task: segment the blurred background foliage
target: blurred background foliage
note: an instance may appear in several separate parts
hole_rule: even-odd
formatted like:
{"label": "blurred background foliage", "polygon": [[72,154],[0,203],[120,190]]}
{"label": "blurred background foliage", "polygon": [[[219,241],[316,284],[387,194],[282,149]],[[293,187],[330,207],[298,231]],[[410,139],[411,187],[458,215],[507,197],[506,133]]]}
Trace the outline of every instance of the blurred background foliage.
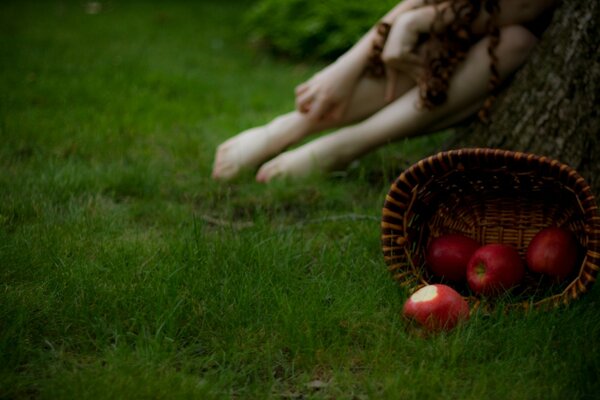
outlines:
{"label": "blurred background foliage", "polygon": [[319,0],[258,0],[244,19],[252,42],[271,51],[277,55],[289,57],[296,60],[305,59],[315,59],[331,61],[348,49],[391,8],[399,2],[390,0],[376,0],[368,2],[358,1],[334,0],[323,1]]}

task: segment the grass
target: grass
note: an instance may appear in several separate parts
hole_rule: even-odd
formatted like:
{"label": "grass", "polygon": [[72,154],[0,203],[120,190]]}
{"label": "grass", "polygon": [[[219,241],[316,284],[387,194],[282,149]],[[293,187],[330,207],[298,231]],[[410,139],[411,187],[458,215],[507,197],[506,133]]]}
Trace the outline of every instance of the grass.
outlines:
{"label": "grass", "polygon": [[597,288],[569,307],[543,312],[477,315],[455,332],[425,338],[415,333],[398,314],[406,295],[389,277],[379,252],[379,212],[390,183],[403,167],[440,149],[444,134],[401,142],[365,157],[349,171],[306,181],[256,185],[250,172],[231,184],[214,183],[209,177],[215,146],[234,133],[293,108],[292,88],[319,68],[275,59],[249,48],[239,21],[248,4],[234,1],[204,2],[106,2],[99,14],[88,14],[81,2],[3,2],[0,6],[0,308],[0,398],[344,398],[559,399],[598,398],[600,367],[600,323]]}

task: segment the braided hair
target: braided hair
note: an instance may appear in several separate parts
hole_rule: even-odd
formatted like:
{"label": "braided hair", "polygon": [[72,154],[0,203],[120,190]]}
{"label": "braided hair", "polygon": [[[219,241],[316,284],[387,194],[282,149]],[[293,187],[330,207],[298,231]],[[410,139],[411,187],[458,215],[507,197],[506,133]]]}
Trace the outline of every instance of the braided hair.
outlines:
{"label": "braided hair", "polygon": [[[475,34],[472,30],[473,24],[483,10],[489,15],[486,24],[486,33],[489,38],[488,53],[490,57],[490,66],[489,95],[478,115],[482,121],[487,121],[490,109],[497,95],[500,83],[500,79],[497,67],[498,59],[495,52],[500,40],[500,31],[496,22],[499,11],[498,0],[452,0],[449,7],[438,8],[436,16],[429,33],[423,42],[424,54],[424,68],[422,73],[417,79],[417,85],[419,89],[420,105],[428,109],[432,109],[446,102],[449,82],[458,65],[463,61],[473,44],[480,36]],[[367,71],[374,76],[382,76],[386,73],[381,58],[381,54],[390,29],[389,24],[379,23],[377,30],[378,36],[374,41]],[[454,17],[451,22],[443,29],[435,29],[436,25],[445,20],[447,12],[451,12]],[[437,5],[445,0],[426,0],[426,3]]]}

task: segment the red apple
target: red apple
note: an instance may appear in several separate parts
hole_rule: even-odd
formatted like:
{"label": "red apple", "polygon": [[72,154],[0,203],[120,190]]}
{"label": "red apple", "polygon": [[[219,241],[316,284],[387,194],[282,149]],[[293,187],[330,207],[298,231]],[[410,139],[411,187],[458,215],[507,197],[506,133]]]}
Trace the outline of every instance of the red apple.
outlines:
{"label": "red apple", "polygon": [[473,254],[481,245],[475,240],[466,236],[458,234],[446,234],[438,237],[432,240],[428,247],[426,255],[426,260],[428,267],[432,273],[447,280],[455,282],[465,281],[466,276],[466,270],[468,262]]}
{"label": "red apple", "polygon": [[440,284],[436,284],[426,286],[416,291],[405,303],[403,309],[403,315],[408,318],[415,320],[429,331],[450,330],[456,326],[460,321],[468,319],[469,315],[469,306],[465,299],[457,292],[449,286]]}
{"label": "red apple", "polygon": [[527,264],[530,270],[551,276],[560,281],[565,280],[572,272],[576,266],[577,258],[578,243],[572,232],[558,227],[550,227],[544,229],[537,233],[531,241],[527,249],[526,258]]}
{"label": "red apple", "polygon": [[503,244],[488,244],[480,248],[474,253],[469,262],[467,268],[467,279],[469,286],[476,294],[480,294],[488,296],[499,294],[513,287],[521,281],[525,273],[525,269],[518,253],[514,247]]}

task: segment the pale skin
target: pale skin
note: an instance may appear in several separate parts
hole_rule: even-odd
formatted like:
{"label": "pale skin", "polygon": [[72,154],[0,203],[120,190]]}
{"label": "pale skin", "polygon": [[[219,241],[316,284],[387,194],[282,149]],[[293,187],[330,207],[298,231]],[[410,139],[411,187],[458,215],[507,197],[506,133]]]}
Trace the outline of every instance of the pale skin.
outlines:
{"label": "pale skin", "polygon": [[[297,178],[342,167],[370,151],[395,140],[439,130],[452,125],[477,111],[486,97],[490,75],[487,50],[488,38],[484,37],[472,46],[466,58],[451,77],[446,103],[431,110],[418,107],[419,95],[413,78],[421,67],[419,54],[414,47],[419,34],[429,32],[436,14],[434,6],[425,4],[424,0],[404,0],[381,19],[393,25],[381,56],[386,68],[386,79],[371,78],[363,73],[377,32],[373,28],[353,47],[335,62],[296,88],[296,110],[278,117],[266,125],[245,131],[229,139],[218,147],[212,173],[213,178],[225,181],[236,176],[244,169],[260,167],[256,175],[256,181],[265,182],[280,178]],[[496,50],[500,80],[504,79],[521,66],[538,39],[520,24],[531,20],[553,5],[554,0],[502,0],[497,21],[500,31],[500,44]],[[308,136],[329,129],[338,129],[333,132],[294,149],[283,152],[288,147]],[[487,15],[483,12],[473,25],[473,31],[484,32]],[[443,29],[443,20],[433,28]],[[436,7],[447,7],[449,3],[441,3]]]}

